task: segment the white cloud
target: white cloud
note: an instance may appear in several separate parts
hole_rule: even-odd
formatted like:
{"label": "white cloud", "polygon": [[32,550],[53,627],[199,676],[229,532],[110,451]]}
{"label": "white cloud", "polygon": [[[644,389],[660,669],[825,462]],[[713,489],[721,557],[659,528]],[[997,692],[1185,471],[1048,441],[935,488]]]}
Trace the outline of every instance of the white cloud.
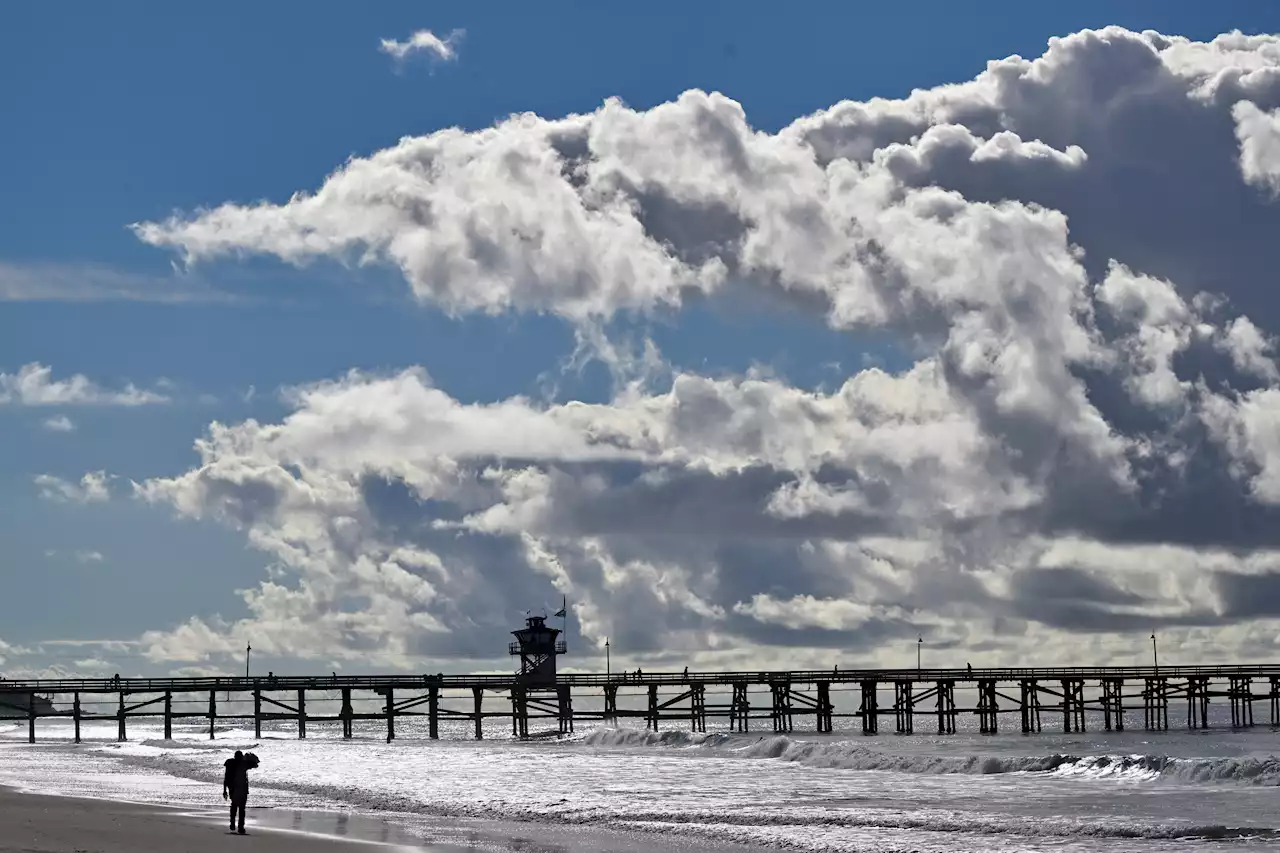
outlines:
{"label": "white cloud", "polygon": [[33,480],[42,498],[56,502],[87,503],[107,502],[110,498],[108,483],[109,476],[103,471],[85,473],[77,484],[52,475],[46,474],[36,475]]}
{"label": "white cloud", "polygon": [[0,405],[43,406],[93,405],[136,406],[168,402],[168,396],[139,388],[131,383],[118,390],[105,389],[82,374],[75,374],[65,379],[54,379],[52,368],[35,362],[23,366],[15,373],[0,372]]}
{"label": "white cloud", "polygon": [[101,552],[92,550],[82,550],[75,553],[75,557],[77,561],[83,564],[100,563],[104,561],[105,557]]}
{"label": "white cloud", "polygon": [[75,425],[66,415],[58,415],[45,419],[42,423],[43,428],[49,431],[67,433],[75,430]]}
{"label": "white cloud", "polygon": [[[395,266],[418,298],[452,313],[549,312],[573,322],[581,345],[625,377],[605,403],[458,402],[419,368],[381,377],[356,373],[292,390],[280,423],[211,424],[191,470],[136,483],[138,497],[235,527],[274,562],[267,580],[242,594],[250,616],[235,622],[196,619],[143,637],[152,659],[193,661],[236,654],[250,635],[270,654],[412,666],[426,658],[486,658],[516,613],[562,592],[570,597],[585,645],[597,649],[606,636],[633,655],[709,662],[821,659],[827,646],[864,662],[914,658],[915,637],[960,650],[981,644],[988,662],[1067,654],[1108,662],[1134,654],[1127,636],[1157,628],[1182,655],[1235,645],[1235,656],[1274,656],[1280,599],[1280,386],[1272,346],[1280,305],[1261,283],[1280,265],[1280,207],[1240,179],[1269,168],[1245,100],[1264,113],[1280,105],[1280,38],[1228,35],[1208,43],[1111,28],[1053,40],[1042,58],[996,60],[973,80],[889,100],[839,103],[770,134],[754,129],[736,101],[697,90],[643,112],[611,100],[591,114],[554,119],[522,114],[483,131],[442,130],[345,163],[316,190],[275,203],[224,205],[134,227],[141,240],[178,251],[189,263],[244,254]],[[916,362],[901,373],[865,368],[832,391],[805,391],[767,374],[713,378],[670,368],[651,345],[636,359],[602,336],[605,320],[674,312],[692,298],[742,303],[764,291],[837,330],[878,329],[904,343]]]}
{"label": "white cloud", "polygon": [[1242,100],[1233,107],[1233,115],[1236,121],[1236,135],[1240,144],[1240,167],[1245,180],[1252,184],[1270,190],[1273,194],[1280,193],[1280,110],[1265,112],[1252,102]]}
{"label": "white cloud", "polygon": [[413,53],[426,53],[441,61],[452,61],[457,59],[459,45],[466,31],[459,29],[453,30],[443,39],[436,35],[430,30],[425,29],[416,31],[404,42],[393,39],[381,39],[379,50],[400,61]]}

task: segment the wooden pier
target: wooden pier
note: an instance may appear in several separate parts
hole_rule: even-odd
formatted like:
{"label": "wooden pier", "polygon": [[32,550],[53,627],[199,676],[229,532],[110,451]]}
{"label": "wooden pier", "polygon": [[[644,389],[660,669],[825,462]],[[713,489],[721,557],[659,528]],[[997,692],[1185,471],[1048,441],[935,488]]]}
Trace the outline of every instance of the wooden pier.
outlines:
{"label": "wooden pier", "polygon": [[[1208,729],[1212,701],[1226,701],[1232,729],[1255,726],[1255,703],[1266,702],[1265,724],[1280,728],[1280,665],[1107,668],[856,670],[555,675],[554,682],[531,670],[511,675],[422,675],[0,680],[0,717],[27,721],[29,741],[35,742],[39,719],[70,718],[77,743],[84,721],[114,721],[118,740],[126,740],[130,720],[163,720],[164,738],[171,738],[174,720],[205,720],[212,740],[220,723],[245,722],[261,737],[263,722],[289,721],[304,739],[311,724],[340,724],[343,737],[352,738],[356,721],[373,721],[389,742],[396,737],[398,720],[426,717],[426,736],[438,739],[442,723],[461,723],[473,738],[484,738],[487,723],[498,721],[515,737],[573,733],[576,723],[643,720],[648,729],[682,728],[705,733],[709,721],[721,719],[731,732],[833,732],[835,718],[857,718],[865,735],[885,732],[954,734],[961,717],[976,717],[978,732],[1084,732],[1087,725],[1107,730],[1169,730],[1171,713],[1189,729]],[[39,696],[50,698],[52,705],[32,700]]]}

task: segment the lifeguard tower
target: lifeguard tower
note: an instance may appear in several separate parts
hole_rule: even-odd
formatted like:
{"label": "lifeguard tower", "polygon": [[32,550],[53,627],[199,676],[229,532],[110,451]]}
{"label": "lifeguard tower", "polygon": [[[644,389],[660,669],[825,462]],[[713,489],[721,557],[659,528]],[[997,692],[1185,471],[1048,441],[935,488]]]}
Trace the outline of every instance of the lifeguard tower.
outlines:
{"label": "lifeguard tower", "polygon": [[520,667],[517,674],[531,687],[542,686],[553,688],[556,684],[556,656],[567,653],[566,641],[559,638],[561,630],[546,626],[546,617],[529,615],[526,619],[526,626],[523,630],[512,631],[517,640],[509,644],[509,654],[520,657]]}

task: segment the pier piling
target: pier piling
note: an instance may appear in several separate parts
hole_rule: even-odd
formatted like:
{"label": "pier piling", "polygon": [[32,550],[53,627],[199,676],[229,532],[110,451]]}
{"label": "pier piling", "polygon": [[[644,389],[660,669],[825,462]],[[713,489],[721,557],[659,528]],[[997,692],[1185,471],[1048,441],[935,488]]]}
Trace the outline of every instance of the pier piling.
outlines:
{"label": "pier piling", "polygon": [[895,729],[897,734],[913,734],[914,698],[914,684],[910,681],[899,680],[894,682],[895,690],[894,710],[895,714]]}
{"label": "pier piling", "polygon": [[816,728],[819,733],[830,733],[833,729],[834,708],[830,698],[830,681],[819,681],[816,686],[817,692]]}
{"label": "pier piling", "polygon": [[695,683],[690,686],[690,700],[691,732],[706,733],[706,719],[705,686],[701,683]]}
{"label": "pier piling", "polygon": [[978,679],[978,696],[977,713],[979,717],[979,729],[981,734],[998,734],[998,716],[999,712],[995,679]]}
{"label": "pier piling", "polygon": [[878,733],[878,684],[877,680],[864,679],[860,684],[861,696],[860,714],[862,719],[862,730],[864,735],[870,735]]}
{"label": "pier piling", "polygon": [[738,732],[747,732],[749,727],[750,707],[747,682],[733,682],[733,692],[730,709],[731,731]]}

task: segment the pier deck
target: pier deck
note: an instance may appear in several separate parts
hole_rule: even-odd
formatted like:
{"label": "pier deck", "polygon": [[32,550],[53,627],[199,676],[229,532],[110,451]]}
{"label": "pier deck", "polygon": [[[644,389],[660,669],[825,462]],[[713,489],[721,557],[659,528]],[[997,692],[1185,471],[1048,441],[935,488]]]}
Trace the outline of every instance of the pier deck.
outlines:
{"label": "pier deck", "polygon": [[[303,739],[309,723],[341,723],[344,737],[352,737],[355,721],[379,720],[388,741],[395,738],[398,718],[426,717],[430,738],[438,738],[441,721],[466,722],[476,738],[483,738],[485,721],[502,717],[515,737],[530,736],[530,721],[550,720],[559,734],[573,732],[575,722],[644,719],[649,729],[677,726],[705,732],[708,719],[726,720],[731,731],[832,731],[835,718],[858,718],[863,734],[878,734],[890,718],[894,733],[955,733],[960,716],[976,717],[979,732],[1056,730],[1081,733],[1090,724],[1112,731],[1135,727],[1139,711],[1145,731],[1167,730],[1184,708],[1187,728],[1208,729],[1210,701],[1223,698],[1230,707],[1232,729],[1255,726],[1254,704],[1266,701],[1268,725],[1280,728],[1280,664],[1136,667],[908,669],[560,674],[551,682],[515,675],[394,675],[0,680],[0,716],[28,720],[28,740],[35,742],[38,719],[71,718],[77,742],[82,720],[115,720],[120,741],[126,739],[129,719],[162,718],[166,738],[171,736],[173,720],[205,719],[213,739],[218,721],[252,721],[259,737],[263,721],[293,721]],[[854,693],[855,702],[838,705],[832,693]],[[31,700],[34,695],[50,697],[54,709]]]}

